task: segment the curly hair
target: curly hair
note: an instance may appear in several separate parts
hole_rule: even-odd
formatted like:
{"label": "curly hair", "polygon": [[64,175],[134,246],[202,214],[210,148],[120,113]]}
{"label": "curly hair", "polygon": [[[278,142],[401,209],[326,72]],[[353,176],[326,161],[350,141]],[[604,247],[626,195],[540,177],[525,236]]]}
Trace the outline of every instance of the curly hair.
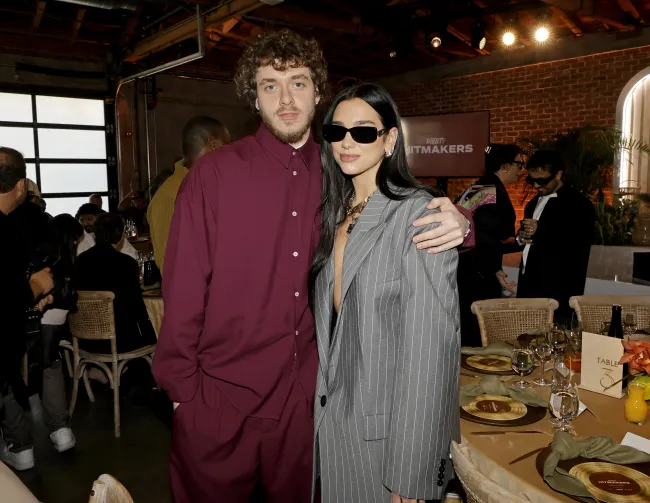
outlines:
{"label": "curly hair", "polygon": [[289,68],[308,67],[317,92],[321,99],[321,104],[327,101],[330,95],[327,67],[320,45],[315,39],[307,39],[288,29],[265,32],[255,38],[245,49],[238,63],[234,79],[238,97],[245,100],[255,112],[255,103],[257,96],[256,74],[259,67],[270,65],[277,71],[284,71]]}

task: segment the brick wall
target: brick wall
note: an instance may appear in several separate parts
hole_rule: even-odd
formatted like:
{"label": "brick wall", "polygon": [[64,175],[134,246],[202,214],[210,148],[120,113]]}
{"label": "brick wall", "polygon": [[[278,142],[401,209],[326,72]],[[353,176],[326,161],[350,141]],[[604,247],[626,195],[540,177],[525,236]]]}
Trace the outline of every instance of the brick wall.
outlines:
{"label": "brick wall", "polygon": [[[491,142],[515,142],[518,138],[532,133],[551,132],[587,124],[602,125],[615,125],[616,104],[620,94],[627,83],[637,73],[650,65],[650,46],[636,48],[466,76],[447,78],[432,82],[417,84],[392,92],[403,116],[465,112],[490,109],[491,115]],[[519,185],[509,189],[513,203],[518,210],[518,218],[522,218],[522,207],[523,186]],[[454,199],[472,180],[449,180],[449,195]]]}

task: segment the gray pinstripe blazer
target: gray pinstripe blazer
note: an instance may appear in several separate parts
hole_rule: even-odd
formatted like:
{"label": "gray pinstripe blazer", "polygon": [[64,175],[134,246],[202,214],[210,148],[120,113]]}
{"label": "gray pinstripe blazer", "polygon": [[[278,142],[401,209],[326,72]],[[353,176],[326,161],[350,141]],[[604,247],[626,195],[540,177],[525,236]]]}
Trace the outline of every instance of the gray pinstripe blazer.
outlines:
{"label": "gray pinstripe blazer", "polygon": [[403,201],[391,201],[377,190],[360,216],[346,246],[343,263],[341,304],[336,325],[332,328],[334,266],[332,257],[317,279],[314,311],[320,361],[315,406],[315,478],[320,474],[323,502],[346,501],[374,503],[390,499],[390,491],[411,498],[438,499],[452,472],[449,454],[450,442],[460,438],[458,390],[460,348],[458,298],[456,280],[457,254],[455,250],[432,255],[416,249],[411,238],[422,230],[410,225],[415,219],[429,212],[425,207],[431,197],[423,191],[417,191]]}

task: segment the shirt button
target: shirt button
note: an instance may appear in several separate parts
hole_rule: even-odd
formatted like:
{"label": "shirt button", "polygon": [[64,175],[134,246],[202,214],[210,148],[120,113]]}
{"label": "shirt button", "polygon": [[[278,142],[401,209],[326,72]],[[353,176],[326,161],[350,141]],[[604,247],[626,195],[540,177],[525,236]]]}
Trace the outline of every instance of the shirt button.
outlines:
{"label": "shirt button", "polygon": [[296,337],[298,334],[299,336],[299,332],[297,329],[295,332]]}
{"label": "shirt button", "polygon": [[295,211],[293,211],[292,214],[292,216],[295,216],[293,217],[297,216],[297,212]]}
{"label": "shirt button", "polygon": [[295,297],[299,297],[299,292],[295,292]]}
{"label": "shirt button", "polygon": [[297,171],[293,171],[293,176],[297,176]]}
{"label": "shirt button", "polygon": [[297,152],[295,151],[291,153],[293,154],[291,155],[295,156]]}
{"label": "shirt button", "polygon": [[293,256],[296,257],[298,256],[298,252],[293,252]]}

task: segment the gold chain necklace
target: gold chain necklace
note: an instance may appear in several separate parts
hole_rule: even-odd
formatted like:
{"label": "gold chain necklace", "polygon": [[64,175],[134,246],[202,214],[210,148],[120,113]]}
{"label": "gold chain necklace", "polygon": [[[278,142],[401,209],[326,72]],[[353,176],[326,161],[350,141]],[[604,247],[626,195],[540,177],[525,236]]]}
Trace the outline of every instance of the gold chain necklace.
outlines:
{"label": "gold chain necklace", "polygon": [[374,191],[362,201],[356,205],[352,206],[353,201],[353,197],[350,198],[347,204],[346,213],[346,217],[351,217],[351,221],[347,229],[347,234],[350,234],[354,228],[360,215],[364,209],[374,193]]}

